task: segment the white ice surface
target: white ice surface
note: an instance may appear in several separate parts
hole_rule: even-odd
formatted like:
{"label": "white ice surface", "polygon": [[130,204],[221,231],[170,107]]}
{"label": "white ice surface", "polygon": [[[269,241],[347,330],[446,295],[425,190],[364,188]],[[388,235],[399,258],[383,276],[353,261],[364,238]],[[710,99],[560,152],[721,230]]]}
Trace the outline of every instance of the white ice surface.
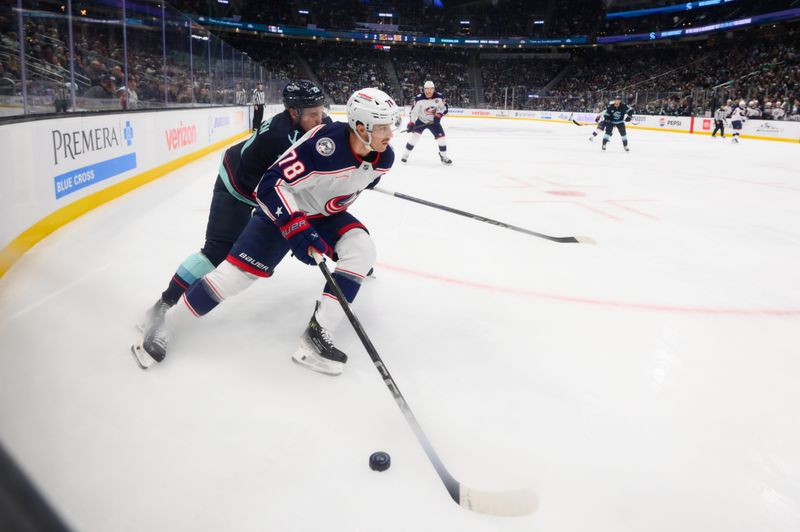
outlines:
{"label": "white ice surface", "polygon": [[[592,128],[516,121],[451,119],[444,122],[454,166],[442,167],[429,134],[418,143],[407,166],[399,162],[405,135],[397,136],[398,163],[381,186],[556,236],[588,235],[599,245],[557,244],[376,193],[364,193],[350,210],[368,225],[378,247],[377,279],[366,280],[354,309],[446,465],[458,480],[481,491],[527,487],[538,493],[539,510],[528,517],[503,519],[472,513],[453,504],[358,340],[345,321],[337,332],[338,343],[351,357],[342,376],[333,378],[306,371],[289,361],[323,284],[320,272],[288,257],[274,276],[224,304],[173,343],[167,361],[143,373],[127,350],[137,335],[132,325],[158,296],[181,260],[201,246],[219,153],[200,159],[65,226],[31,250],[0,282],[0,439],[68,522],[78,531],[360,531],[735,532],[800,530],[800,178],[797,144],[745,140],[738,145],[709,137],[630,131],[632,153],[625,154],[616,135],[607,153],[586,140]],[[392,469],[379,474],[366,467],[369,454],[378,449],[392,454]]]}

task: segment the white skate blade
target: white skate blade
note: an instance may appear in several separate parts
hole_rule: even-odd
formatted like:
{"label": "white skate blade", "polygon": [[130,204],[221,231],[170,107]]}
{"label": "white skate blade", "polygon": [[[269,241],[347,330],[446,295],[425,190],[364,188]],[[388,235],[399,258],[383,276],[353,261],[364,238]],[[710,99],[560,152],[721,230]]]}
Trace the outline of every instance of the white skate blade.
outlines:
{"label": "white skate blade", "polygon": [[141,343],[131,345],[131,352],[133,356],[135,361],[140,368],[144,370],[148,369],[152,364],[156,362],[144,349]]}
{"label": "white skate blade", "polygon": [[305,340],[302,340],[300,345],[292,357],[292,361],[313,371],[332,376],[337,376],[341,374],[343,370],[344,364],[340,362],[329,360],[321,356],[307,344]]}

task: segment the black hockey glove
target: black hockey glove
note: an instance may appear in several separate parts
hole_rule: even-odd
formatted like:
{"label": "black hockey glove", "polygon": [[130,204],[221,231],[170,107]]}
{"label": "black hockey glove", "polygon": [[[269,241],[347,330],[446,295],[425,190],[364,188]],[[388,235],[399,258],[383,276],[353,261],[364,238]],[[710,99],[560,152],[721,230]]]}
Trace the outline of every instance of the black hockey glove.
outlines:
{"label": "black hockey glove", "polygon": [[630,122],[632,119],[632,117],[633,116],[629,115],[625,118],[625,122]]}

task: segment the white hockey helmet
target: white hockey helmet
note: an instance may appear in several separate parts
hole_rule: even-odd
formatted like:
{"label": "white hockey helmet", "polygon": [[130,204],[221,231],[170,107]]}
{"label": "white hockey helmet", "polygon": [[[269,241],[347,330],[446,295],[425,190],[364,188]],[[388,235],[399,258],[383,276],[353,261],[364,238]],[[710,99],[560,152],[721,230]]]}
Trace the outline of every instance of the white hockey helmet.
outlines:
{"label": "white hockey helmet", "polygon": [[746,104],[745,100],[740,100],[739,105],[739,107],[743,108],[747,105]]}
{"label": "white hockey helmet", "polygon": [[[401,120],[401,112],[399,107],[389,95],[376,88],[364,88],[353,93],[348,100],[346,107],[348,122],[350,127],[364,144],[371,149],[371,137],[374,125],[390,125],[393,130],[399,128]],[[366,141],[359,135],[356,127],[358,123],[364,124],[368,136]]]}
{"label": "white hockey helmet", "polygon": [[431,89],[435,89],[435,84],[430,80],[428,80],[424,82],[423,88],[425,89],[429,88]]}

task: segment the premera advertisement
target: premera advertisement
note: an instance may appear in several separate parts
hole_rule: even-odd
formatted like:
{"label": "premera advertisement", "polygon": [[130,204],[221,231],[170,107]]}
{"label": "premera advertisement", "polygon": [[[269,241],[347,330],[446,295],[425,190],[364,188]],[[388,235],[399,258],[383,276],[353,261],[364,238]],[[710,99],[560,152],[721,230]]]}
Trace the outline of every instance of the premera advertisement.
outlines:
{"label": "premera advertisement", "polygon": [[[189,159],[195,154],[203,155],[205,148],[237,138],[249,130],[249,110],[243,106],[208,109],[193,109],[143,113],[84,115],[2,125],[0,131],[7,175],[13,176],[0,195],[0,209],[3,213],[3,222],[0,226],[0,275],[7,269],[10,253],[8,247],[12,242],[51,215],[82,200],[116,184],[151,174],[160,167]],[[47,225],[51,232],[57,224],[51,220]]]}

